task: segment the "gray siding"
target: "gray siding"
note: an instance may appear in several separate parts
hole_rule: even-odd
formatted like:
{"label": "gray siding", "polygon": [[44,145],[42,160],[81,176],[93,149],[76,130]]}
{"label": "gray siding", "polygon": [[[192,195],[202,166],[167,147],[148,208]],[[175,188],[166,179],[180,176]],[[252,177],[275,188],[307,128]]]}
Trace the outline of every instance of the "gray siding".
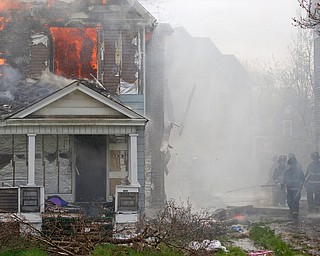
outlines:
{"label": "gray siding", "polygon": [[[142,128],[137,128],[137,133],[139,134],[137,144],[138,149],[137,155],[138,153],[138,181],[141,186],[140,190],[139,191],[139,208],[143,211],[145,207],[145,152],[144,150],[145,146],[144,139],[145,141],[144,131],[144,127],[140,127]],[[129,107],[133,110],[142,115],[144,115],[144,95],[136,94],[121,94],[123,95],[119,95],[119,97],[123,104]]]}
{"label": "gray siding", "polygon": [[144,115],[144,95],[136,94],[121,94],[123,95],[119,95],[119,97],[123,104],[124,104],[141,115]]}
{"label": "gray siding", "polygon": [[144,154],[145,156],[144,149],[144,129],[140,129],[136,132],[139,134],[137,144],[138,142],[138,153],[137,151],[138,157],[137,161],[138,169],[138,181],[141,186],[140,190],[139,191],[139,206],[142,211],[144,210],[145,206],[145,180],[144,161]]}

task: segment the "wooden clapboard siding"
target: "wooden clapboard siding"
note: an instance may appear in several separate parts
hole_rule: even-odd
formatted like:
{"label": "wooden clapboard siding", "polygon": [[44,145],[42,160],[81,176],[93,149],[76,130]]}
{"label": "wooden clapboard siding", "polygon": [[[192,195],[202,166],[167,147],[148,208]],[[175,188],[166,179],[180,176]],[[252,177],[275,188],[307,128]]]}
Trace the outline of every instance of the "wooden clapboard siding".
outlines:
{"label": "wooden clapboard siding", "polygon": [[31,58],[30,62],[29,73],[30,77],[36,78],[41,76],[42,72],[48,68],[49,60],[49,48],[47,47],[43,44],[39,44],[37,45],[32,45],[31,48]]}
{"label": "wooden clapboard siding", "polygon": [[145,156],[144,158],[145,153],[144,152],[145,144],[144,129],[140,128],[136,130],[138,134],[137,143],[137,161],[138,177],[138,181],[141,186],[139,190],[139,208],[144,210],[145,206]]}
{"label": "wooden clapboard siding", "polygon": [[144,96],[140,94],[121,94],[123,95],[119,95],[120,100],[127,106],[128,106],[135,111],[142,115],[144,115]]}
{"label": "wooden clapboard siding", "polygon": [[39,110],[35,112],[32,116],[65,116],[69,115],[74,116],[109,116],[121,118],[119,117],[125,117],[124,115],[100,102],[85,94],[79,91],[75,91]]}
{"label": "wooden clapboard siding", "polygon": [[[135,77],[137,69],[137,67],[134,62],[135,54],[138,46],[133,45],[132,41],[139,33],[130,31],[123,30],[106,28],[104,32],[104,44],[105,48],[104,61],[102,70],[103,74],[103,82],[107,89],[108,89],[112,92],[116,93],[121,78],[125,81],[131,83],[135,82],[137,78]],[[119,38],[121,34],[122,40],[122,63],[121,68],[117,66],[115,59],[115,43]],[[120,68],[121,76],[116,76]]]}
{"label": "wooden clapboard siding", "polygon": [[118,29],[113,29],[107,28],[109,29],[106,29],[104,34],[105,36],[104,41],[105,51],[103,67],[103,80],[104,84],[108,90],[115,93],[117,90],[119,83],[119,77],[116,76],[118,69],[118,68],[115,61],[115,43],[118,39],[120,35],[120,30]]}
{"label": "wooden clapboard siding", "polygon": [[136,80],[136,73],[138,69],[134,62],[135,58],[135,55],[137,51],[137,46],[132,43],[132,42],[137,35],[136,33],[132,33],[132,32],[127,31],[123,33],[122,42],[123,40],[123,59],[121,77],[123,80],[129,83],[134,83]]}

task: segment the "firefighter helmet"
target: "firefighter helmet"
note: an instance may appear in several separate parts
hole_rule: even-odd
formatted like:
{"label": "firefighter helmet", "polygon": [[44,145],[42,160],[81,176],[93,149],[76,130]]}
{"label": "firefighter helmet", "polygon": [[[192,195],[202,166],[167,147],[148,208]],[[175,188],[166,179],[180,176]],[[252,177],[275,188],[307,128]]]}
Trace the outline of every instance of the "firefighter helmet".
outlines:
{"label": "firefighter helmet", "polygon": [[286,162],[287,160],[287,156],[285,155],[280,155],[278,159],[278,163],[282,162]]}
{"label": "firefighter helmet", "polygon": [[289,158],[287,162],[289,166],[290,165],[294,165],[297,164],[297,161],[295,157],[290,157],[292,158]]}

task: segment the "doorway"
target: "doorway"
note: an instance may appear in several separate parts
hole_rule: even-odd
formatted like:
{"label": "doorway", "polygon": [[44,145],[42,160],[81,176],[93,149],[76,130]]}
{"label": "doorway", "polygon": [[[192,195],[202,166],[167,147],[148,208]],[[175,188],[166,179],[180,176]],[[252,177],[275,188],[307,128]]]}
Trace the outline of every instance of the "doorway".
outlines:
{"label": "doorway", "polygon": [[100,135],[81,135],[75,137],[75,149],[76,159],[75,163],[76,171],[76,187],[76,202],[105,202],[106,200],[106,158],[106,146],[107,140],[106,136]]}

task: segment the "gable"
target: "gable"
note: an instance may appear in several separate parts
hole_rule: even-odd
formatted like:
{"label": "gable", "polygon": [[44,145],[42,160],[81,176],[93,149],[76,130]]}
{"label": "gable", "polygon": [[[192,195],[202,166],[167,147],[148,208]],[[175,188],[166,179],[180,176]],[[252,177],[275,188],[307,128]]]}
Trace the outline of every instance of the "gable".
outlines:
{"label": "gable", "polygon": [[32,113],[29,117],[65,117],[84,117],[84,116],[88,118],[93,117],[118,118],[126,118],[125,115],[108,106],[84,93],[78,90],[72,92],[48,105]]}
{"label": "gable", "polygon": [[72,119],[81,118],[82,120],[91,118],[100,119],[118,119],[129,120],[133,119],[143,121],[147,121],[144,117],[120,103],[106,96],[91,88],[90,88],[79,82],[75,82],[30,106],[12,115],[9,119],[36,119],[34,118],[43,119],[58,119],[65,118]]}

